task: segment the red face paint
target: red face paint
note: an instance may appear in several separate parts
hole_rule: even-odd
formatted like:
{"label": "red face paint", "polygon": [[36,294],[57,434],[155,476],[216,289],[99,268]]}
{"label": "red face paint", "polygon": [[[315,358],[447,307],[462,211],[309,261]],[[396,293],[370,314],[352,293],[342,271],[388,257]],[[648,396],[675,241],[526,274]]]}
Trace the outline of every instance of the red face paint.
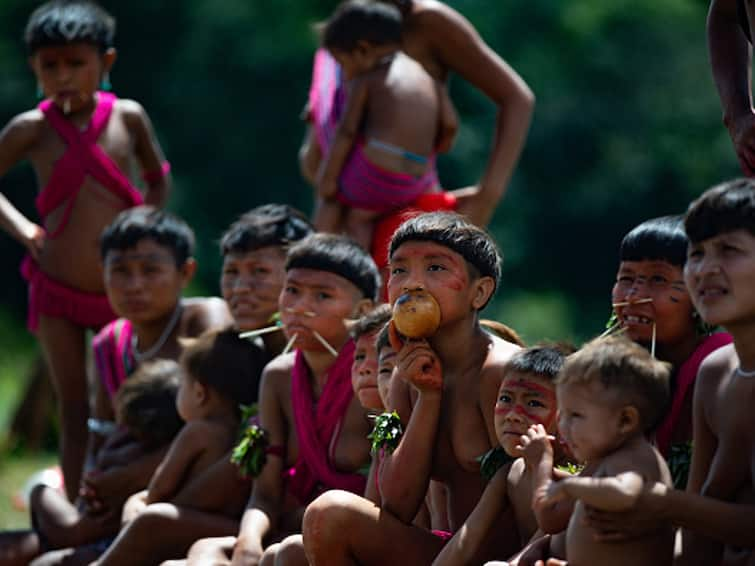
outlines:
{"label": "red face paint", "polygon": [[[511,404],[502,405],[500,401],[495,405],[494,414],[503,416],[513,412],[532,424],[541,424],[548,430],[555,420],[557,409],[554,389],[530,380],[522,379],[506,379],[501,387],[501,392],[508,391],[513,392]],[[537,413],[532,411],[535,407],[529,408],[525,405],[528,401],[542,399],[543,406],[539,409],[547,409],[547,414],[543,417],[542,410]],[[515,394],[516,390],[524,391],[519,395]]]}

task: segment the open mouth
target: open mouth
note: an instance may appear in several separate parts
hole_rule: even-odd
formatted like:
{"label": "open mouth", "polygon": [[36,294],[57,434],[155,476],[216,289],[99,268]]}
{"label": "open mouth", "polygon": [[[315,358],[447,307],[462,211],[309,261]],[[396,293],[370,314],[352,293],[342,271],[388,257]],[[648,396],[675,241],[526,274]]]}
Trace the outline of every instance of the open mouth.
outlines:
{"label": "open mouth", "polygon": [[640,315],[626,315],[622,317],[624,324],[637,324],[650,325],[655,321],[648,317]]}

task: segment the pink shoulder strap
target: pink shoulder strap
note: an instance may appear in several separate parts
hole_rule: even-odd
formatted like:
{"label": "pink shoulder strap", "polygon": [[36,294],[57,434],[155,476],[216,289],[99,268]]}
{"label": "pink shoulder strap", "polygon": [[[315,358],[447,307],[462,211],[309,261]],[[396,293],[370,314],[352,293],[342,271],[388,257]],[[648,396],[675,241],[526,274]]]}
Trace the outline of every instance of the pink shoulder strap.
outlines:
{"label": "pink shoulder strap", "polygon": [[38,212],[43,218],[66,202],[64,213],[58,228],[47,235],[54,238],[67,226],[76,197],[84,182],[86,175],[90,175],[99,183],[124,200],[127,207],[135,206],[143,203],[143,198],[114,162],[97,144],[97,140],[108,123],[116,98],[112,93],[97,92],[97,104],[89,124],[83,132],[79,132],[74,126],[49,99],[40,103],[39,107],[50,124],[66,143],[68,147],[65,153],[56,163],[46,187],[41,191],[36,200]]}

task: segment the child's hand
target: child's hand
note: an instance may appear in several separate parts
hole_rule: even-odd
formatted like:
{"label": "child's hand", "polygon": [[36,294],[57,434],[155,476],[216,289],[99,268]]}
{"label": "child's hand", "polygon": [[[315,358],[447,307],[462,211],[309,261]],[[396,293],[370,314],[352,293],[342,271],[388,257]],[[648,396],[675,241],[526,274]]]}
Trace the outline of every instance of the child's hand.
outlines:
{"label": "child's hand", "polygon": [[29,226],[22,235],[22,242],[34,260],[38,261],[44,245],[46,234],[45,230],[40,226],[33,223],[29,223]]}
{"label": "child's hand", "polygon": [[553,454],[553,450],[551,442],[556,439],[551,435],[548,435],[544,428],[540,423],[529,427],[526,434],[520,437],[520,443],[517,447],[525,462],[528,467],[536,467],[544,456],[549,456],[552,460]]}
{"label": "child's hand", "polygon": [[396,368],[399,376],[421,391],[440,391],[443,385],[442,370],[440,363],[435,353],[429,346],[426,340],[408,340],[398,351]]}

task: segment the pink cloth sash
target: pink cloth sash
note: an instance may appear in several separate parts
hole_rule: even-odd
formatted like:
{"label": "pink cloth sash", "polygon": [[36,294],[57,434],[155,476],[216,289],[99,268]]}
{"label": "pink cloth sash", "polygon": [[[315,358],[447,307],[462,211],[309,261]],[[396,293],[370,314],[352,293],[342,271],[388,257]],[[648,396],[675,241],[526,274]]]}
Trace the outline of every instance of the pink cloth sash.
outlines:
{"label": "pink cloth sash", "polygon": [[95,364],[103,384],[111,399],[128,377],[135,369],[137,364],[133,354],[132,342],[133,332],[133,326],[129,320],[121,318],[108,324],[93,338],[92,343]]}
{"label": "pink cloth sash", "polygon": [[97,104],[89,124],[83,132],[78,131],[75,127],[49,99],[42,101],[38,106],[52,127],[68,145],[66,152],[56,163],[46,187],[41,191],[36,200],[36,204],[39,214],[43,218],[67,201],[62,220],[56,230],[46,235],[52,239],[64,230],[70,218],[76,198],[84,182],[86,175],[90,175],[99,183],[124,200],[128,208],[144,203],[143,197],[113,161],[96,142],[108,122],[116,97],[109,92],[97,92]]}
{"label": "pink cloth sash", "polygon": [[332,143],[338,123],[345,104],[345,90],[341,76],[341,70],[339,65],[326,49],[320,48],[315,53],[313,67],[313,72],[308,101],[309,119],[313,127],[318,144],[323,155],[327,155]]}
{"label": "pink cloth sash", "polygon": [[671,439],[689,390],[695,381],[700,365],[707,356],[714,351],[732,342],[731,334],[721,332],[713,334],[705,338],[687,360],[681,365],[677,374],[676,385],[670,409],[666,416],[657,429],[655,435],[656,446],[663,457],[668,457],[671,446]]}
{"label": "pink cloth sash", "polygon": [[353,148],[339,178],[339,191],[336,197],[344,204],[351,207],[370,210],[383,214],[407,207],[423,194],[430,193],[438,189],[439,185],[434,156],[430,158],[426,172],[420,178],[409,174],[390,171],[371,162],[363,153],[364,145],[360,140]]}
{"label": "pink cloth sash", "polygon": [[353,398],[353,389],[351,383],[351,370],[355,345],[351,339],[341,349],[337,358],[327,371],[328,377],[319,400],[314,404],[311,375],[302,352],[297,349],[292,374],[291,395],[299,452],[295,465],[289,470],[288,489],[302,504],[306,504],[322,491],[329,489],[342,489],[363,495],[367,479],[362,475],[341,473],[334,469],[330,448],[336,445],[334,436],[339,432],[341,422]]}
{"label": "pink cloth sash", "polygon": [[28,283],[28,303],[27,326],[31,332],[37,331],[40,315],[58,318],[64,318],[80,326],[88,328],[99,328],[117,317],[114,313],[105,294],[87,293],[70,287],[59,282],[45,274],[31,256],[26,255],[21,265],[21,273]]}

